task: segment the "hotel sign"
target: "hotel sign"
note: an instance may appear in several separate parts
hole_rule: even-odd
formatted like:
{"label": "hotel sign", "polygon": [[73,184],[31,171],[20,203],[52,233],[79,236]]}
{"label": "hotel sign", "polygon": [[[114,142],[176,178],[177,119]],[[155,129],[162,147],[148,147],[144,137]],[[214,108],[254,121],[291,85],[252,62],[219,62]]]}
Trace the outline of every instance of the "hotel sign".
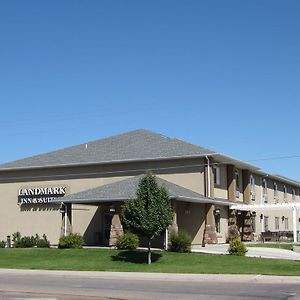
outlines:
{"label": "hotel sign", "polygon": [[66,187],[38,187],[36,188],[25,188],[19,189],[18,194],[18,203],[19,205],[26,204],[45,204],[50,202],[58,197],[63,197],[66,193]]}

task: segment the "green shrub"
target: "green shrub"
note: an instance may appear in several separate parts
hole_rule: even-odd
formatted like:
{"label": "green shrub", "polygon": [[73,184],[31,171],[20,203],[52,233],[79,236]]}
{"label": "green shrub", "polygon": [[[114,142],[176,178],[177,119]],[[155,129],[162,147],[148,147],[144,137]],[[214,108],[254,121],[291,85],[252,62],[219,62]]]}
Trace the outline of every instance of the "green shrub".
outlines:
{"label": "green shrub", "polygon": [[139,239],[137,235],[129,232],[126,233],[118,238],[117,241],[116,245],[117,249],[124,250],[129,250],[136,249],[139,245]]}
{"label": "green shrub", "polygon": [[30,248],[35,246],[36,245],[35,238],[36,237],[30,236],[23,236],[25,237],[21,237],[19,244],[19,248]]}
{"label": "green shrub", "polygon": [[13,240],[13,247],[16,248],[21,248],[40,247],[38,248],[45,247],[50,247],[50,243],[47,239],[45,233],[41,239],[37,233],[35,236],[26,236],[22,237],[20,233],[21,232],[17,232],[12,235],[13,237],[12,242]]}
{"label": "green shrub", "polygon": [[59,242],[58,248],[82,248],[84,241],[83,237],[81,235],[77,233],[76,234],[70,233],[69,235],[60,237]]}
{"label": "green shrub", "polygon": [[241,240],[239,237],[238,238],[232,239],[230,242],[228,251],[230,255],[243,256],[245,256],[248,250],[247,249],[245,245]]}
{"label": "green shrub", "polygon": [[0,241],[0,248],[5,248],[6,243],[4,242],[6,241]]}
{"label": "green shrub", "polygon": [[12,237],[13,247],[17,248],[21,247],[20,246],[21,235],[20,232],[16,232],[14,233],[13,233]]}
{"label": "green shrub", "polygon": [[45,234],[44,234],[42,238],[40,238],[37,234],[35,240],[37,241],[35,241],[37,249],[38,248],[48,248],[50,247],[50,243]]}
{"label": "green shrub", "polygon": [[180,253],[187,252],[191,252],[191,246],[192,240],[191,236],[184,231],[178,231],[178,233],[176,232],[172,232],[170,236],[170,240],[171,244],[170,246],[170,250],[174,252],[182,252]]}

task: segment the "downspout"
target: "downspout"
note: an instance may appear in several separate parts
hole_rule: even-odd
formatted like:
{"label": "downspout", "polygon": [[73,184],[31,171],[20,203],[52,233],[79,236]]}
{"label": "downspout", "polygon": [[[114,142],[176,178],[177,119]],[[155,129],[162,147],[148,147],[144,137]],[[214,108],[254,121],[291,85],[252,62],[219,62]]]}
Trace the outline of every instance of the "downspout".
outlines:
{"label": "downspout", "polygon": [[207,197],[210,198],[211,194],[211,184],[210,179],[211,181],[210,174],[210,161],[208,156],[206,156],[207,162],[207,182],[208,180],[207,185]]}
{"label": "downspout", "polygon": [[64,210],[64,236],[67,236],[67,205],[63,204],[65,209]]}
{"label": "downspout", "polygon": [[297,239],[298,241],[297,236],[297,213],[296,206],[293,206],[292,210],[293,212],[293,242],[296,243],[297,243]]}

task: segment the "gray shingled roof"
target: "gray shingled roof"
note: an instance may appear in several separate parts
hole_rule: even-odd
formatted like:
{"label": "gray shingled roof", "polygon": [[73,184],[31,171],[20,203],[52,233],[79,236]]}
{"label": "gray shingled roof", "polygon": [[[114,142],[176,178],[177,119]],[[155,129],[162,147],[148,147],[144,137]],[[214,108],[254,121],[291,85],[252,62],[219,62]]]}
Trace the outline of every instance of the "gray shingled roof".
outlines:
{"label": "gray shingled roof", "polygon": [[214,152],[205,148],[188,143],[177,139],[171,138],[149,131],[141,129],[87,143],[70,147],[52,152],[31,157],[7,163],[0,165],[0,170],[27,168],[35,168],[71,165],[95,164],[115,162],[146,160],[186,157],[197,157],[214,153]]}
{"label": "gray shingled roof", "polygon": [[[51,202],[55,203],[79,203],[83,204],[116,201],[125,201],[135,197],[135,193],[137,189],[140,180],[143,175],[140,175],[133,177],[109,184],[90,189],[77,193],[62,197]],[[165,187],[168,191],[171,198],[183,201],[197,202],[204,203],[216,203],[216,201],[208,198],[195,192],[188,189],[180,186],[158,177],[156,177],[159,185]],[[218,203],[223,204],[232,205],[232,202],[224,200],[219,200]]]}

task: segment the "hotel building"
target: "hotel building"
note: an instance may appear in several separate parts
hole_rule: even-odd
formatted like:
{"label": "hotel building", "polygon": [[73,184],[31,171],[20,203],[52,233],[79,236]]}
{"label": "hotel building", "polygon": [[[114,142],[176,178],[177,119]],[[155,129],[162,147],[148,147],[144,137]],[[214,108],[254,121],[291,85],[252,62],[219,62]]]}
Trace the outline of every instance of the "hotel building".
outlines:
{"label": "hotel building", "polygon": [[6,237],[18,231],[23,235],[46,234],[52,244],[57,244],[60,236],[72,232],[82,234],[87,245],[115,245],[116,240],[123,232],[120,216],[120,211],[123,203],[134,196],[140,177],[150,171],[156,175],[159,184],[166,187],[169,192],[174,210],[173,224],[155,243],[162,247],[168,243],[168,230],[183,229],[192,236],[193,245],[203,245],[209,243],[223,243],[227,241],[230,233],[237,230],[244,241],[258,240],[263,232],[271,232],[276,235],[292,237],[295,243],[297,239],[299,223],[300,183],[281,176],[268,174],[257,167],[248,163],[181,140],[171,138],[146,130],[137,130],[115,136],[7,163],[0,165],[0,240],[6,240]]}

